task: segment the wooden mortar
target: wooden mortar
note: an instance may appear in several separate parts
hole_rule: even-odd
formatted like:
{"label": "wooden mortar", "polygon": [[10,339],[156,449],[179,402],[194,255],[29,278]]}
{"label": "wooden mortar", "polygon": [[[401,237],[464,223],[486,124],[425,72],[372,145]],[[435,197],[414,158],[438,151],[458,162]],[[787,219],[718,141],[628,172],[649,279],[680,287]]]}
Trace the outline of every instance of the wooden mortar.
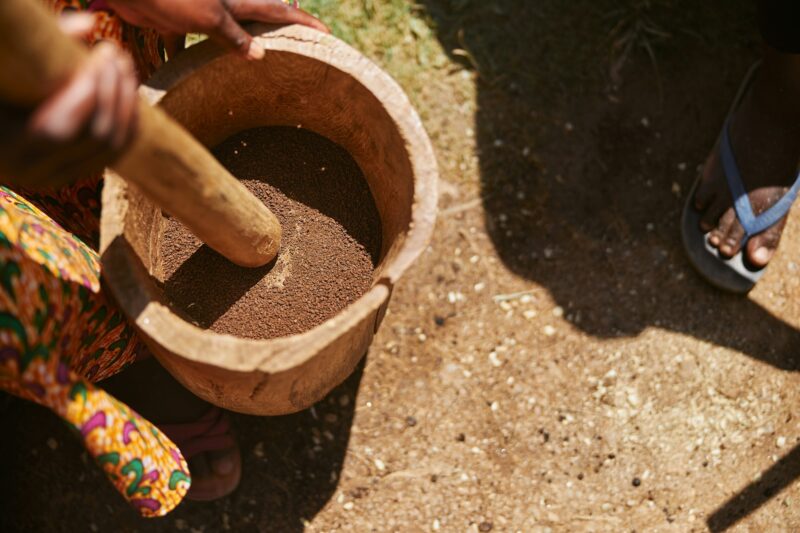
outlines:
{"label": "wooden mortar", "polygon": [[159,246],[165,219],[159,209],[136,189],[109,171],[106,176],[101,225],[102,268],[108,287],[160,362],[187,388],[213,404],[239,412],[264,415],[288,414],[311,406],[344,380],[365,353],[384,315],[394,284],[428,244],[435,222],[438,176],[434,152],[417,114],[398,84],[368,59],[336,38],[299,25],[276,29],[260,24],[254,33],[267,52],[263,61],[250,62],[225,53],[209,41],[190,48],[164,66],[142,89],[142,95],[165,110],[206,146],[213,146],[233,134],[249,128],[276,125],[302,126],[337,142],[350,153],[366,177],[382,221],[382,248],[371,289],[338,315],[305,333],[269,340],[244,339],[199,328],[169,310],[157,281],[162,274]]}

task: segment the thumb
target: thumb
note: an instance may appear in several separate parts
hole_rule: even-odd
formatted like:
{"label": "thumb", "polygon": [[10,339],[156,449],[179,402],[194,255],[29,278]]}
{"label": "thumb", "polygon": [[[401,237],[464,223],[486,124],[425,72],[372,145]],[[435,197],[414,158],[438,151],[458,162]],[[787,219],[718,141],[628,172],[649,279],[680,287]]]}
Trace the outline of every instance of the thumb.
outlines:
{"label": "thumb", "polygon": [[209,37],[229,48],[236,50],[242,55],[252,60],[257,60],[263,58],[265,54],[263,47],[253,40],[251,36],[240,26],[229,12],[225,10],[218,25],[209,31]]}

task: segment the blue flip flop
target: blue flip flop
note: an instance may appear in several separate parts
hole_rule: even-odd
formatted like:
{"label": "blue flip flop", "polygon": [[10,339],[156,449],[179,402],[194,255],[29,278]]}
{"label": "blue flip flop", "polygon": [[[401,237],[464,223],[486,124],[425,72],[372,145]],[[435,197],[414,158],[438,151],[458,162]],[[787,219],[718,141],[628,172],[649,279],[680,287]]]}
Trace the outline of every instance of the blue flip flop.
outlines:
{"label": "blue flip flop", "polygon": [[764,274],[765,268],[756,268],[748,262],[745,256],[747,242],[751,237],[764,231],[778,222],[788,213],[800,189],[800,172],[791,187],[781,199],[757,217],[754,213],[737,166],[731,144],[729,132],[730,119],[750,85],[758,67],[758,63],[751,68],[741,86],[723,126],[718,143],[723,169],[731,195],[736,215],[745,233],[740,251],[731,258],[724,258],[708,241],[710,233],[703,233],[700,227],[701,214],[694,207],[694,198],[700,179],[697,180],[687,198],[682,217],[682,233],[684,246],[691,262],[697,271],[709,282],[720,289],[739,294],[747,294]]}

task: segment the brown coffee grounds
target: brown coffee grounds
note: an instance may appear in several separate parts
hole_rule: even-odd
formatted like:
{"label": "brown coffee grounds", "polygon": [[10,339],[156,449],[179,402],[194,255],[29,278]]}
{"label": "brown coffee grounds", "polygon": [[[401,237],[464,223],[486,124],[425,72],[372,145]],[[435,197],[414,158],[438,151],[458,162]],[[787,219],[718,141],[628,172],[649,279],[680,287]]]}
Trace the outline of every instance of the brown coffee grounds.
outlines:
{"label": "brown coffee grounds", "polygon": [[245,131],[230,137],[212,151],[218,160],[272,210],[279,220],[283,229],[281,250],[274,264],[254,269],[239,267],[204,245],[177,220],[167,218],[161,246],[164,294],[174,310],[200,327],[247,338],[265,339],[300,333],[322,323],[356,300],[370,288],[381,243],[380,219],[366,181],[357,164],[344,149],[327,139],[310,131],[291,127],[265,127]]}

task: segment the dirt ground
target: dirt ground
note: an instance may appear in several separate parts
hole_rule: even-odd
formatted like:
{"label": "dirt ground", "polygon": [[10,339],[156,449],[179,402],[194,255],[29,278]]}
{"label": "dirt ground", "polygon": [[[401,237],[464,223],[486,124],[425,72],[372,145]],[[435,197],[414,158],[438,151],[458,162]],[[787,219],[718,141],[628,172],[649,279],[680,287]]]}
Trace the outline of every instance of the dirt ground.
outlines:
{"label": "dirt ground", "polygon": [[39,408],[8,397],[0,397],[2,471],[0,530],[5,531],[612,531],[798,531],[800,521],[800,216],[791,220],[778,254],[764,279],[748,298],[730,297],[707,286],[692,270],[682,251],[678,222],[685,196],[716,135],[738,83],[760,48],[750,1],[689,1],[425,0],[416,6],[397,0],[309,1],[340,35],[377,60],[402,83],[420,112],[437,149],[441,170],[441,214],[432,244],[395,292],[386,320],[360,370],[311,410],[279,418],[234,417],[244,456],[243,484],[231,497],[212,504],[185,503],[165,519],[141,520],[117,496],[64,425]]}

